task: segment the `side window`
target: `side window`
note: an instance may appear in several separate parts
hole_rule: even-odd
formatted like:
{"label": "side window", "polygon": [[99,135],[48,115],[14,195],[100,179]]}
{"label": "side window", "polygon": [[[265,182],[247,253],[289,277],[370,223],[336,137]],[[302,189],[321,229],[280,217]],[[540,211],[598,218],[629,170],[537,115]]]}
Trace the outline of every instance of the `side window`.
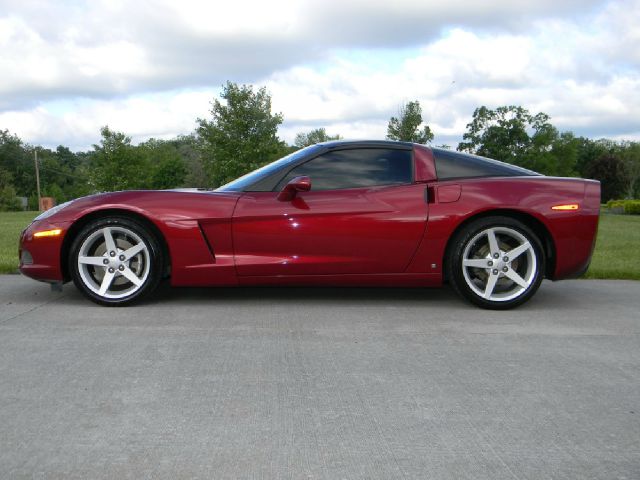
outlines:
{"label": "side window", "polygon": [[490,177],[527,176],[536,175],[536,173],[522,168],[495,160],[457,152],[432,148],[434,154],[437,174],[439,180],[445,180],[461,178]]}
{"label": "side window", "polygon": [[384,185],[404,184],[411,183],[413,179],[412,154],[411,150],[378,149],[374,148],[363,148],[357,149],[332,151],[319,156],[293,169],[278,183],[276,190],[282,189],[288,181],[297,176],[310,176],[312,183],[312,191],[325,190],[355,188]]}

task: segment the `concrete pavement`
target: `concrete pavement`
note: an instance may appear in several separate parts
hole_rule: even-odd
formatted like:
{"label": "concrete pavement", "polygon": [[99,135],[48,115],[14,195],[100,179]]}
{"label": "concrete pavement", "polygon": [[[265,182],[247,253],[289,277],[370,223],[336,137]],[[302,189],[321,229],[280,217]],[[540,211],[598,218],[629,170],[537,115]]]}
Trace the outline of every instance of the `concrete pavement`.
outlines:
{"label": "concrete pavement", "polygon": [[38,478],[393,479],[397,478],[488,479],[636,479],[640,478],[640,281],[587,281],[545,282],[531,303],[510,312],[483,311],[463,303],[450,290],[390,289],[163,289],[145,305],[128,308],[102,308],[87,301],[69,284],[62,293],[51,293],[48,286],[16,275],[0,275],[0,478]]}

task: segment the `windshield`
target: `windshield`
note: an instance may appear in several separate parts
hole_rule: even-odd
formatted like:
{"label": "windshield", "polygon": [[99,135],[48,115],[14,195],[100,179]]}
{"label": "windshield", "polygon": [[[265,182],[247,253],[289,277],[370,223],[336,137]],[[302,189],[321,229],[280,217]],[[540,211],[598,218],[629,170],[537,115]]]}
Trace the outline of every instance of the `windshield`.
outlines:
{"label": "windshield", "polygon": [[313,145],[296,151],[280,159],[266,165],[258,169],[248,173],[216,189],[216,191],[243,191],[245,188],[274,173],[281,169],[285,169],[287,164],[291,164],[313,152],[322,148],[317,145]]}

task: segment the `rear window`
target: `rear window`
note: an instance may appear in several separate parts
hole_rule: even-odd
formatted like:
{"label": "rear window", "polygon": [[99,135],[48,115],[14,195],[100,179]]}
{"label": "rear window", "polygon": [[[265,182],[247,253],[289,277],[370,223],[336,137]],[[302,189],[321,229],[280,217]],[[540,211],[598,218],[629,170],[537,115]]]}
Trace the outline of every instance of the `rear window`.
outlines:
{"label": "rear window", "polygon": [[437,175],[439,180],[443,180],[463,178],[486,177],[531,176],[540,175],[536,172],[495,160],[473,155],[441,149],[434,148],[432,149],[434,156]]}

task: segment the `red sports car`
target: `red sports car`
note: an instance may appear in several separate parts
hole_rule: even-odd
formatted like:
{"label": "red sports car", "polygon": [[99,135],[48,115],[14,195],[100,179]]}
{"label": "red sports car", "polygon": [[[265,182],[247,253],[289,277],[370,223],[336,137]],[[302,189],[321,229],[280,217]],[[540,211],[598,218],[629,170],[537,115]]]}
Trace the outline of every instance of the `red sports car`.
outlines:
{"label": "red sports car", "polygon": [[534,294],[544,277],[556,280],[580,276],[588,267],[594,246],[599,216],[600,186],[596,181],[571,178],[553,178],[490,159],[415,144],[383,141],[338,142],[309,146],[212,191],[200,190],[126,191],[87,196],[58,206],[38,216],[20,237],[20,271],[29,277],[59,285],[70,280],[90,299],[103,305],[127,305],[152,292],[163,278],[169,277],[174,286],[237,286],[250,285],[439,286],[448,281],[461,296],[483,308],[506,309],[522,304]]}

